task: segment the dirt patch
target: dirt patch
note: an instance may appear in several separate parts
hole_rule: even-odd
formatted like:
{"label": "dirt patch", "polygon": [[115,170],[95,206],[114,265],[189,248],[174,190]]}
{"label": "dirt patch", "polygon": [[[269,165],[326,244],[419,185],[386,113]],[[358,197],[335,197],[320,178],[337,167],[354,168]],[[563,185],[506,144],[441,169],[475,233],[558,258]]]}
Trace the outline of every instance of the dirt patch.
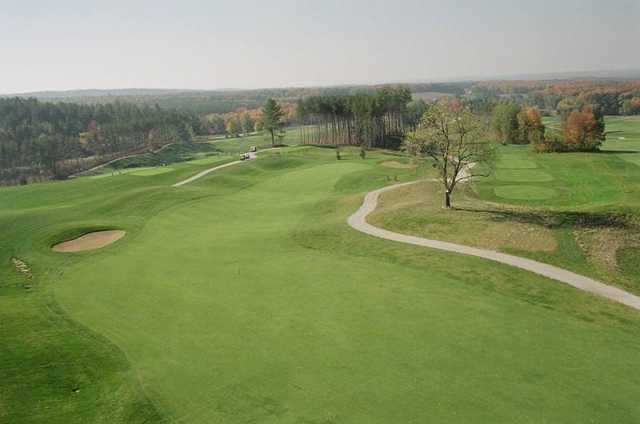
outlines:
{"label": "dirt patch", "polygon": [[107,231],[99,231],[86,234],[72,240],[66,241],[55,245],[51,248],[57,252],[78,252],[98,249],[113,243],[122,238],[127,232],[120,230],[109,230]]}
{"label": "dirt patch", "polygon": [[416,165],[405,163],[404,163],[397,161],[386,161],[381,163],[381,165],[388,168],[401,169],[412,169],[416,168]]}

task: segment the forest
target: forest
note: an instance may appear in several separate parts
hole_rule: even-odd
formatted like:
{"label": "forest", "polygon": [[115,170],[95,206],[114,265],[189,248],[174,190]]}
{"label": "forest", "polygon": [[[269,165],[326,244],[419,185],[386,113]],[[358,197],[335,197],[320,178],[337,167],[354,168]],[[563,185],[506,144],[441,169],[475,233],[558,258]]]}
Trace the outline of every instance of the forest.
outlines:
{"label": "forest", "polygon": [[101,105],[42,102],[36,99],[6,98],[0,100],[0,184],[24,184],[28,182],[64,178],[76,172],[125,154],[152,150],[171,143],[190,143],[194,135],[203,131],[199,118],[194,115],[164,109],[157,106],[141,106],[119,102]]}
{"label": "forest", "polygon": [[398,148],[407,129],[414,127],[423,112],[413,113],[415,107],[427,106],[420,100],[411,107],[412,94],[406,87],[384,87],[373,93],[363,93],[350,95],[326,96],[313,96],[302,99],[298,102],[297,111],[301,126],[301,141],[306,144],[358,145],[366,147]]}
{"label": "forest", "polygon": [[612,116],[621,115],[640,115],[640,80],[567,80],[565,81],[492,81],[475,83],[467,96],[479,105],[497,99],[509,99],[515,102],[537,107],[546,115],[558,114],[566,116],[569,112],[587,105],[591,105],[601,110],[603,114]]}

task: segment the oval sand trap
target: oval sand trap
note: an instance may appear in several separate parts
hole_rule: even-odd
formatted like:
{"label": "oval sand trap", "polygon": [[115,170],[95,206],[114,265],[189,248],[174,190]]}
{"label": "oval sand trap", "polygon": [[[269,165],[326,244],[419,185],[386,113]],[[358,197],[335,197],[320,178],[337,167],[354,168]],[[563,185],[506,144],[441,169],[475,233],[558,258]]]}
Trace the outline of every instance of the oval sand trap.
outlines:
{"label": "oval sand trap", "polygon": [[122,238],[127,232],[120,230],[109,230],[107,231],[99,231],[86,234],[74,239],[57,244],[52,247],[53,250],[57,252],[78,252],[98,249],[113,243]]}

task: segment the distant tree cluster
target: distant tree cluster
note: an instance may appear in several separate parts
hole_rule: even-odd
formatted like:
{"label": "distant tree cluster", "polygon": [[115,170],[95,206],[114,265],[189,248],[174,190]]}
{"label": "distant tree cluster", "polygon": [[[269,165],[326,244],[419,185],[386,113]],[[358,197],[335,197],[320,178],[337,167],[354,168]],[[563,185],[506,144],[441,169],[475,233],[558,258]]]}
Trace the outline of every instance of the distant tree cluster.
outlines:
{"label": "distant tree cluster", "polygon": [[[301,136],[302,142],[307,144],[356,145],[371,147],[397,147],[405,133],[410,110],[408,106],[412,99],[411,93],[408,89],[401,87],[385,87],[372,94],[366,93],[337,96],[315,96],[302,99],[298,104],[298,113],[301,123]],[[412,125],[415,125],[417,110],[411,111]]]}
{"label": "distant tree cluster", "polygon": [[[223,114],[208,114],[202,117],[203,125],[211,135],[224,135],[233,137],[241,135],[245,135],[261,131],[263,126],[261,122],[263,110],[262,107],[250,109],[243,107],[234,111]],[[296,103],[287,102],[279,102],[283,115],[282,119],[285,126],[296,124],[297,111],[296,113]]]}
{"label": "distant tree cluster", "polygon": [[553,135],[544,138],[535,143],[534,148],[540,152],[586,152],[598,150],[601,144],[605,139],[605,129],[604,116],[592,106],[586,105],[579,109],[569,112],[566,117],[562,122],[562,128],[561,135]]}
{"label": "distant tree cluster", "polygon": [[604,117],[600,108],[590,105],[579,106],[577,103],[563,102],[560,115],[562,124],[561,134],[547,134],[546,129],[542,122],[542,116],[538,108],[530,106],[523,107],[512,101],[503,101],[494,106],[492,116],[492,128],[497,141],[503,144],[532,144],[536,151],[541,152],[596,151],[604,139],[604,132],[605,128]]}
{"label": "distant tree cluster", "polygon": [[640,114],[640,81],[567,80],[565,81],[496,81],[475,83],[471,90],[471,96],[478,101],[487,101],[495,103],[507,99],[517,103],[535,106],[545,113],[552,114],[566,115],[576,109],[580,109],[584,106],[590,105],[596,108],[606,115],[635,115]]}
{"label": "distant tree cluster", "polygon": [[195,116],[166,110],[156,107],[119,103],[100,105],[82,105],[70,103],[45,103],[35,99],[7,98],[0,100],[0,182],[8,184],[64,177],[94,164],[130,152],[149,150],[170,143],[190,143],[195,133],[201,131],[199,119]]}
{"label": "distant tree cluster", "polygon": [[492,127],[495,135],[498,141],[503,144],[525,144],[538,143],[545,138],[545,127],[542,122],[542,116],[539,110],[535,107],[523,107],[513,102],[501,102],[494,107],[492,117]]}
{"label": "distant tree cluster", "polygon": [[638,93],[638,96],[631,97],[624,100],[622,106],[622,115],[640,115],[640,93]]}

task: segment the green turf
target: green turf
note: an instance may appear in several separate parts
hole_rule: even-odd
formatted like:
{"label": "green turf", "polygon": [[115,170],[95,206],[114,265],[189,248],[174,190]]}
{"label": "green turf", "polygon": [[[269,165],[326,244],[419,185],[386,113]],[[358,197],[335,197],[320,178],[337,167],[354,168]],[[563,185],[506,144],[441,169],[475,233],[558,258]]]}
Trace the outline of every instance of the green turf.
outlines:
{"label": "green turf", "polygon": [[152,176],[161,174],[174,171],[173,170],[173,169],[169,167],[158,167],[154,168],[146,168],[148,169],[140,168],[136,169],[132,172],[130,173],[131,175],[142,176]]}
{"label": "green turf", "polygon": [[494,188],[495,195],[503,199],[516,200],[527,200],[525,201],[534,200],[546,200],[551,199],[557,196],[557,192],[552,188],[528,185],[505,185]]}
{"label": "green turf", "polygon": [[624,272],[633,276],[640,281],[640,248],[636,247],[627,247],[629,248],[620,249],[617,253],[617,259],[618,265],[622,270]]}
{"label": "green turf", "polygon": [[553,181],[553,177],[549,174],[541,170],[527,169],[502,169],[496,171],[495,177],[500,181],[515,182],[546,182]]}
{"label": "green turf", "polygon": [[[204,168],[188,162],[171,165],[172,171],[143,178],[131,175],[0,189],[0,225],[7,229],[0,243],[0,323],[1,352],[0,356],[0,422],[84,423],[89,422],[284,423],[499,422],[636,422],[640,414],[640,377],[633,371],[640,356],[640,314],[529,273],[477,259],[374,239],[350,229],[344,221],[358,206],[365,190],[421,176],[426,170],[387,169],[378,164],[393,157],[371,152],[363,162],[355,149],[345,149],[340,162],[332,150],[304,147],[265,153],[259,159],[213,173],[191,185],[173,189],[170,185]],[[79,254],[57,254],[49,250],[51,243],[91,228],[118,227],[128,231],[128,236],[105,249]],[[15,255],[33,267],[34,281],[26,281],[8,261]]]}
{"label": "green turf", "polygon": [[504,169],[532,169],[537,168],[536,162],[533,160],[523,158],[522,155],[514,154],[504,154],[499,156],[497,163],[497,168]]}
{"label": "green turf", "polygon": [[[142,176],[149,176],[156,175],[164,173],[171,172],[173,169],[169,167],[138,167],[140,168],[114,169],[105,169],[99,174],[89,176],[89,178],[95,179],[100,178],[112,176],[122,175],[124,174]],[[218,161],[221,159],[217,156],[212,158]]]}

